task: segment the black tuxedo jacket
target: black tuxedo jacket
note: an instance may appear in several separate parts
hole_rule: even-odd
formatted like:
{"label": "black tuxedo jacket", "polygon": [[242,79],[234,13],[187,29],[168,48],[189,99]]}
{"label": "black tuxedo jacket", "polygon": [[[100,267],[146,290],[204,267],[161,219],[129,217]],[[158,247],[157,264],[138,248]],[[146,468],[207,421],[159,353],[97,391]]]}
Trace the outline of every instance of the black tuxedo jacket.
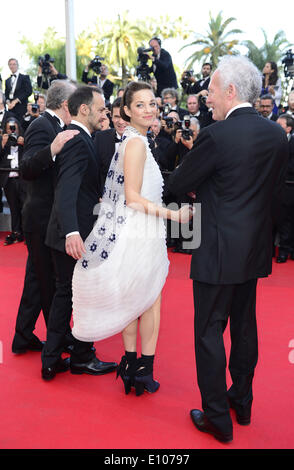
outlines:
{"label": "black tuxedo jacket", "polygon": [[22,211],[23,223],[23,228],[25,232],[39,232],[45,235],[53,203],[54,193],[55,165],[51,155],[50,145],[58,133],[62,131],[61,127],[58,123],[49,113],[45,112],[44,114],[33,121],[25,133],[25,138],[24,153],[20,165],[20,173],[22,177],[26,182],[27,194]]}
{"label": "black tuxedo jacket", "polygon": [[57,176],[54,200],[52,211],[49,222],[46,238],[46,244],[50,247],[60,251],[65,251],[65,238],[67,234],[75,231],[79,232],[84,241],[92,229],[97,216],[93,214],[94,208],[99,202],[99,197],[101,192],[97,160],[95,154],[93,142],[91,138],[81,127],[71,124],[67,129],[75,129],[81,132],[66,143],[61,152],[56,158],[56,163]]}
{"label": "black tuxedo jacket", "polygon": [[[8,157],[10,154],[10,147],[6,145],[4,149],[0,148],[0,187],[5,187],[6,184],[9,177],[10,170],[11,171],[18,171],[15,169],[11,169],[11,161]],[[20,165],[23,154],[23,146],[21,145],[19,146],[18,147],[18,159],[19,165]]]}
{"label": "black tuxedo jacket", "polygon": [[108,129],[103,131],[97,131],[95,135],[94,142],[94,147],[98,165],[99,169],[99,174],[101,194],[102,197],[102,194],[106,178],[112,158],[115,152],[115,139],[116,133],[115,129]]}
{"label": "black tuxedo jacket", "polygon": [[177,78],[175,73],[171,56],[165,49],[161,49],[159,59],[155,57],[154,65],[156,66],[154,74],[156,78],[157,82],[157,95],[160,96],[163,89],[168,88],[178,88]]}
{"label": "black tuxedo jacket", "polygon": [[[28,75],[24,75],[20,73],[18,77],[17,82],[14,93],[13,98],[14,99],[18,98],[21,102],[16,104],[12,111],[19,120],[21,120],[23,116],[26,112],[27,108],[28,99],[32,93],[32,87],[30,78]],[[9,96],[12,88],[11,81],[11,76],[5,82],[5,95],[6,99],[10,99]]]}
{"label": "black tuxedo jacket", "polygon": [[185,157],[184,161],[173,173],[170,178],[171,191],[178,194],[196,192],[196,202],[201,203],[201,246],[193,252],[191,267],[191,278],[208,284],[234,284],[243,283],[248,280],[266,276],[271,273],[272,259],[272,237],[273,207],[277,202],[276,197],[281,198],[288,157],[288,141],[282,128],[271,121],[260,117],[252,107],[236,109],[226,120],[217,122],[201,130],[197,138],[195,147]]}

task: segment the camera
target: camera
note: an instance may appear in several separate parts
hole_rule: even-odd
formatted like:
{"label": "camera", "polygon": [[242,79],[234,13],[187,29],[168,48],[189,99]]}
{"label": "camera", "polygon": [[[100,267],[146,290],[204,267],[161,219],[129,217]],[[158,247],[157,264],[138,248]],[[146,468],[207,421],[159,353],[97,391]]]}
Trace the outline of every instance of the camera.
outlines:
{"label": "camera", "polygon": [[174,122],[172,117],[164,116],[161,118],[165,121],[166,125],[166,126],[168,129],[172,129],[174,126]]}
{"label": "camera", "polygon": [[37,113],[39,111],[40,107],[37,103],[37,102],[39,98],[39,92],[34,92],[34,97],[35,103],[31,105],[31,108],[33,113]]}
{"label": "camera", "polygon": [[136,74],[139,80],[148,82],[146,81],[150,80],[150,73],[153,69],[147,65],[147,63],[150,58],[147,54],[149,52],[153,51],[153,48],[148,48],[146,49],[140,46],[137,50],[138,55],[137,60],[139,62],[139,66],[136,69]]}
{"label": "camera", "polygon": [[190,140],[190,137],[193,137],[193,132],[190,128],[191,121],[189,116],[184,116],[182,123],[182,138],[185,140]]}
{"label": "camera", "polygon": [[292,49],[289,49],[286,53],[286,54],[282,61],[282,64],[284,64],[284,71],[285,77],[288,77],[293,78],[294,76],[294,54],[292,53]]}
{"label": "camera", "polygon": [[187,70],[185,71],[184,71],[182,80],[181,81],[181,85],[184,90],[188,90],[191,83],[190,79],[193,75],[193,70]]}
{"label": "camera", "polygon": [[101,70],[102,62],[100,62],[104,60],[104,58],[97,55],[98,56],[95,56],[93,60],[90,62],[89,67],[91,69],[98,75],[100,74]]}
{"label": "camera", "polygon": [[42,74],[46,76],[50,75],[51,73],[51,64],[54,63],[55,59],[50,56],[48,53],[43,56],[39,56],[38,63],[38,64],[42,69]]}
{"label": "camera", "polygon": [[17,145],[17,141],[18,137],[16,133],[16,126],[15,121],[9,121],[8,124],[9,128],[11,132],[8,136],[7,144],[11,146],[15,146]]}

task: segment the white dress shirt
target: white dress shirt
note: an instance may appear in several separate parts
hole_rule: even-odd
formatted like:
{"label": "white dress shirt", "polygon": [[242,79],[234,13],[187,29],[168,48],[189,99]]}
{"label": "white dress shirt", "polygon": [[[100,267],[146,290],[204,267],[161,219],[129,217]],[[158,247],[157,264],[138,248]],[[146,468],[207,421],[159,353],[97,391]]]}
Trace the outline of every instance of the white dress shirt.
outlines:
{"label": "white dress shirt", "polygon": [[244,103],[239,104],[230,109],[227,114],[225,118],[226,120],[230,114],[237,109],[249,107],[252,107],[252,104],[248,102],[244,102]]}

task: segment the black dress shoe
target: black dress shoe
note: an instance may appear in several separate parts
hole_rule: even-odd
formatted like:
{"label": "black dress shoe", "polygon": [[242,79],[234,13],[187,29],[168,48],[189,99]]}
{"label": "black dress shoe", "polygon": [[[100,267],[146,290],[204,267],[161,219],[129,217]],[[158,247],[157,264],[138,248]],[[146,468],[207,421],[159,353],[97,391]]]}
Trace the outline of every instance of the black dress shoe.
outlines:
{"label": "black dress shoe", "polygon": [[212,435],[219,441],[225,443],[231,442],[233,439],[233,434],[231,433],[224,433],[222,432],[217,428],[208,420],[203,412],[197,409],[194,409],[190,411],[190,413],[191,417],[194,424],[199,431],[211,434]]}
{"label": "black dress shoe", "polygon": [[13,344],[12,345],[12,352],[15,354],[23,354],[27,352],[28,351],[34,351],[38,352],[42,351],[43,348],[45,343],[44,341],[40,341],[37,337],[34,337],[27,345],[22,347],[18,347]]}
{"label": "black dress shoe", "polygon": [[100,375],[107,374],[107,373],[115,371],[117,367],[117,363],[113,362],[106,362],[100,361],[96,356],[89,361],[85,363],[74,363],[71,361],[70,365],[70,369],[72,374],[82,374],[84,373],[92,375]]}
{"label": "black dress shoe", "polygon": [[70,358],[65,358],[67,359],[60,359],[57,363],[50,367],[44,368],[42,368],[42,378],[47,381],[51,380],[55,377],[57,373],[60,373],[68,371],[70,367]]}
{"label": "black dress shoe", "polygon": [[251,406],[246,410],[240,411],[240,406],[236,405],[234,401],[233,400],[229,398],[229,406],[236,411],[236,419],[239,425],[249,425],[251,421]]}

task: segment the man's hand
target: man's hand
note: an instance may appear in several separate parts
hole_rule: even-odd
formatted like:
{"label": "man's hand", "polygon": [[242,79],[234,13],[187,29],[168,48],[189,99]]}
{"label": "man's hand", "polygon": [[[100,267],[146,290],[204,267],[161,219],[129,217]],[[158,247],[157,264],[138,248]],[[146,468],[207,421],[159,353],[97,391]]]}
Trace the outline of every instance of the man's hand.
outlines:
{"label": "man's hand", "polygon": [[17,98],[9,102],[7,106],[8,108],[8,110],[10,110],[14,108],[15,106],[19,101],[19,99]]}
{"label": "man's hand", "polygon": [[191,135],[188,140],[183,138],[181,138],[181,141],[183,144],[184,145],[190,150],[192,149],[194,141],[193,143],[193,139]]}
{"label": "man's hand", "polygon": [[67,254],[77,260],[81,258],[83,253],[86,253],[85,247],[82,239],[79,234],[73,234],[66,238],[65,246],[66,252]]}
{"label": "man's hand", "polygon": [[64,131],[57,134],[57,135],[51,144],[51,153],[52,157],[57,154],[61,152],[62,149],[66,142],[73,138],[75,135],[79,134],[79,130],[66,130]]}

